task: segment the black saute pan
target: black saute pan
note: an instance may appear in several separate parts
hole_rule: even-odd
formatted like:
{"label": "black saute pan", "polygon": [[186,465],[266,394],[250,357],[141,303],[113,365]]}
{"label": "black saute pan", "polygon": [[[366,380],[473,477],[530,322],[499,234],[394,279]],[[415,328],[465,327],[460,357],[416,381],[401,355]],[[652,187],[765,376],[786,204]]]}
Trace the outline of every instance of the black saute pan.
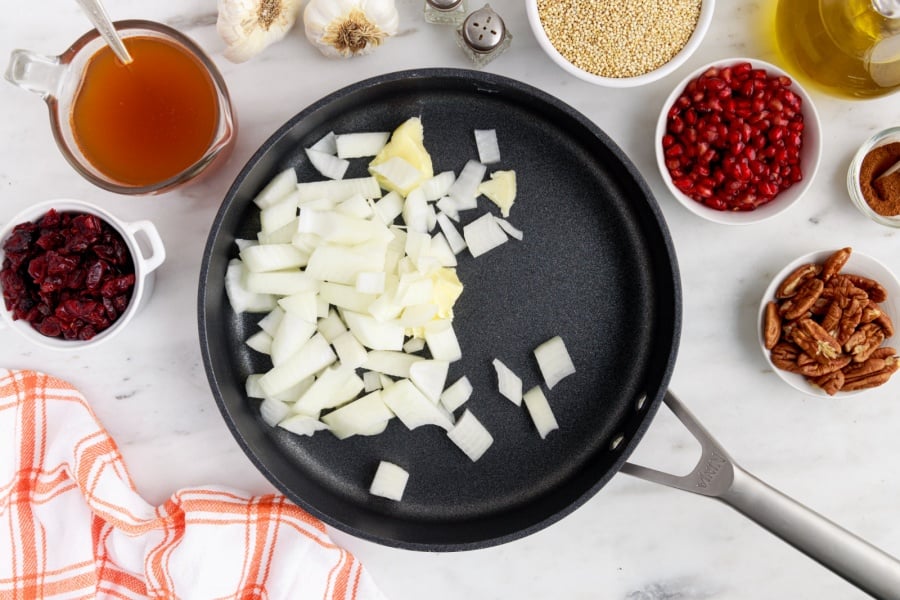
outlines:
{"label": "black saute pan", "polygon": [[[201,348],[212,392],[231,431],[254,465],[294,502],[337,529],[390,546],[429,551],[466,550],[499,544],[530,534],[557,521],[590,499],[618,470],[721,499],[873,595],[900,598],[900,563],[775,491],[737,466],[667,390],[676,355],[681,323],[680,283],[675,254],[663,217],[642,177],[621,150],[587,118],[552,96],[512,79],[468,70],[430,69],[389,74],[357,83],[332,94],[297,114],[263,144],[232,185],[212,225],[202,264],[198,302]],[[236,256],[235,238],[254,238],[260,224],[253,197],[277,172],[293,166],[301,181],[317,179],[302,150],[329,132],[390,131],[410,116],[421,116],[435,169],[459,171],[469,158],[477,158],[473,129],[496,129],[503,161],[490,169],[515,169],[519,190],[510,220],[525,231],[524,242],[510,242],[476,259],[462,252],[458,269],[465,288],[455,307],[454,326],[465,356],[451,367],[449,381],[466,374],[476,391],[467,405],[494,436],[494,444],[476,464],[469,461],[435,426],[408,431],[395,418],[382,435],[340,441],[325,432],[306,438],[264,425],[259,416],[259,402],[244,396],[245,377],[272,368],[269,359],[244,345],[262,315],[234,314],[223,291],[227,261]],[[564,339],[578,371],[546,393],[562,429],[541,441],[526,412],[498,395],[492,359],[499,358],[522,377],[525,390],[541,382],[531,350],[556,334]],[[625,463],[664,399],[701,442],[704,454],[693,473],[681,479]],[[412,473],[401,503],[369,495],[368,485],[380,460],[392,461]],[[364,161],[355,161],[347,177],[366,175]],[[477,210],[462,214],[463,224],[484,212]]]}

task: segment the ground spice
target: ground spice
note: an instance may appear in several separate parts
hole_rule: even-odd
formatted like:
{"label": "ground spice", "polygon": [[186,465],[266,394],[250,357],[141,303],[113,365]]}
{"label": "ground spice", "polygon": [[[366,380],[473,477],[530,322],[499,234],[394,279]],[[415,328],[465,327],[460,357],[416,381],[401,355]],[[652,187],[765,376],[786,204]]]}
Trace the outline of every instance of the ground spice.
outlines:
{"label": "ground spice", "polygon": [[877,178],[900,160],[900,142],[894,142],[874,148],[866,154],[861,164],[859,181],[862,194],[869,206],[878,214],[884,216],[895,216],[900,215],[900,173],[896,173],[881,180]]}
{"label": "ground spice", "polygon": [[567,60],[580,69],[599,76],[618,78],[638,76],[659,68],[670,60],[686,45],[698,22],[702,0],[537,0],[538,14],[550,42]]}

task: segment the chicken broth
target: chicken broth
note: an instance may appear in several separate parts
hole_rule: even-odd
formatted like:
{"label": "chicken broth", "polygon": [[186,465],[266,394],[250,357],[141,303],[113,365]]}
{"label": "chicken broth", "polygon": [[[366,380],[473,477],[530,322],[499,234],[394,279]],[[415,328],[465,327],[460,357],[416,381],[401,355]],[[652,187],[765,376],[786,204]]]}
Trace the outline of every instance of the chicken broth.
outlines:
{"label": "chicken broth", "polygon": [[86,68],[72,107],[71,124],[76,143],[89,162],[104,176],[118,183],[135,186],[151,185],[177,176],[203,157],[217,135],[219,109],[217,91],[210,75],[200,61],[175,43],[156,37],[126,37],[124,42],[133,59],[127,66],[118,61],[109,47],[105,46],[93,55]]}

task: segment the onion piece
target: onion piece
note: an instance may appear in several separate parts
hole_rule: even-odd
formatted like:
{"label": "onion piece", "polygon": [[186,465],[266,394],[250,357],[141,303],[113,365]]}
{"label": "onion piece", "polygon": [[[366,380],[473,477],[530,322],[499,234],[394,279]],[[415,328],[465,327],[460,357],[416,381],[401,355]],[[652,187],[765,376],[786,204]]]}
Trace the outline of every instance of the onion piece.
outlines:
{"label": "onion piece", "polygon": [[495,129],[485,130],[479,130],[475,129],[474,135],[480,162],[484,164],[495,163],[501,161],[499,146]]}
{"label": "onion piece", "polygon": [[292,433],[299,435],[311,436],[316,432],[321,430],[328,429],[327,425],[316,418],[307,415],[299,414],[295,414],[280,421],[277,425]]}
{"label": "onion piece", "polygon": [[344,159],[366,157],[369,156],[375,156],[386,144],[390,136],[390,132],[365,132],[363,133],[357,133],[341,134],[337,135],[335,140],[337,157]]}
{"label": "onion piece", "polygon": [[347,329],[344,323],[338,314],[334,309],[330,309],[326,317],[319,319],[317,326],[318,331],[329,343],[333,343],[335,339],[344,333]]}
{"label": "onion piece", "polygon": [[407,195],[402,211],[403,220],[409,230],[422,233],[427,233],[428,229],[427,223],[428,209],[428,205],[422,192],[418,187]]}
{"label": "onion piece", "polygon": [[245,285],[246,268],[239,259],[231,259],[227,265],[225,279],[225,291],[230,304],[235,313],[254,313],[271,311],[276,305],[276,299],[274,295],[253,292],[247,289]]}
{"label": "onion piece", "polygon": [[440,402],[447,411],[453,412],[465,403],[470,398],[473,391],[473,387],[466,376],[462,376],[455,382],[445,389],[440,396]]}
{"label": "onion piece", "polygon": [[334,208],[337,212],[347,216],[363,219],[370,219],[374,213],[373,208],[373,201],[360,195],[355,195],[337,204]]}
{"label": "onion piece", "polygon": [[365,294],[357,291],[354,286],[328,282],[322,282],[319,287],[319,297],[324,299],[332,305],[336,307],[362,313],[367,312],[369,307],[376,298],[375,294]]}
{"label": "onion piece", "polygon": [[292,168],[288,168],[276,175],[257,195],[253,201],[260,209],[264,209],[276,203],[295,191],[297,184],[297,178],[296,171]]}
{"label": "onion piece", "polygon": [[278,300],[278,305],[287,313],[293,313],[305,320],[311,323],[316,323],[318,318],[318,306],[316,293],[312,291],[303,291],[289,296],[285,296]]}
{"label": "onion piece", "polygon": [[413,337],[406,341],[403,346],[403,351],[407,353],[412,354],[420,351],[424,349],[425,345],[425,341],[423,338]]}
{"label": "onion piece", "polygon": [[426,360],[424,357],[395,351],[380,351],[374,350],[368,353],[367,359],[362,366],[367,370],[396,377],[405,378],[409,378],[411,366],[417,362]]}
{"label": "onion piece", "polygon": [[271,335],[264,331],[258,331],[245,340],[245,344],[254,350],[263,354],[270,354],[272,339]]}
{"label": "onion piece", "polygon": [[262,244],[249,247],[240,252],[240,257],[244,264],[250,272],[258,272],[277,271],[302,267],[307,263],[309,256],[289,243],[284,244]]}
{"label": "onion piece", "polygon": [[353,368],[361,367],[367,360],[367,352],[360,342],[348,331],[333,339],[332,344],[341,364]]}
{"label": "onion piece", "polygon": [[305,207],[301,209],[297,224],[297,233],[315,234],[318,238],[317,242],[329,242],[345,245],[356,245],[375,240],[387,243],[393,238],[385,225],[374,221],[345,214],[332,210],[324,211],[311,209]]}
{"label": "onion piece", "polygon": [[493,443],[493,437],[474,415],[467,409],[457,421],[454,427],[447,434],[451,441],[456,445],[475,463]]}
{"label": "onion piece", "polygon": [[458,211],[473,208],[476,206],[477,189],[484,177],[486,170],[486,166],[478,162],[469,160],[466,164],[452,186],[448,191],[448,195],[456,202]]}
{"label": "onion piece", "polygon": [[508,221],[502,218],[494,217],[497,223],[509,236],[521,241],[524,237],[523,231],[515,227]]}
{"label": "onion piece", "polygon": [[280,323],[286,313],[281,307],[277,305],[257,323],[258,327],[270,335],[274,336]]}
{"label": "onion piece", "polygon": [[452,421],[434,404],[408,379],[401,379],[381,392],[383,401],[408,429],[412,430],[425,425],[436,425],[449,431],[453,426]]}
{"label": "onion piece", "polygon": [[355,284],[355,288],[358,292],[366,294],[380,294],[384,292],[385,286],[385,271],[374,271],[370,272],[358,272]]}
{"label": "onion piece", "polygon": [[328,342],[320,334],[316,334],[304,344],[302,348],[282,364],[266,372],[260,380],[260,385],[268,397],[285,390],[298,383],[307,377],[332,364],[337,358]]}
{"label": "onion piece", "polygon": [[455,174],[451,171],[444,171],[424,181],[420,186],[427,201],[435,201],[446,195],[452,186],[456,179]]}
{"label": "onion piece", "polygon": [[560,380],[577,372],[564,343],[560,336],[555,336],[537,347],[534,351],[540,370],[549,389],[553,388]]}
{"label": "onion piece", "polygon": [[308,147],[305,151],[308,158],[313,167],[323,176],[329,179],[335,180],[339,180],[343,178],[349,166],[349,161],[331,154],[315,150]]}
{"label": "onion piece", "polygon": [[386,245],[378,243],[362,244],[355,246],[347,246],[322,243],[311,254],[303,274],[312,279],[322,281],[345,284],[353,286],[359,273],[384,270]]}
{"label": "onion piece", "polygon": [[315,291],[319,284],[304,271],[275,271],[274,272],[246,273],[244,279],[246,289],[256,293],[286,296],[306,291]]}
{"label": "onion piece", "polygon": [[519,407],[522,401],[522,381],[517,375],[498,359],[494,359],[492,363],[496,371],[498,379],[498,389],[501,394]]}
{"label": "onion piece", "polygon": [[402,191],[413,189],[422,178],[423,174],[407,161],[399,156],[395,156],[380,164],[370,167],[370,172],[381,176],[388,183],[391,188]]}
{"label": "onion piece", "polygon": [[259,383],[259,379],[262,377],[262,373],[254,373],[249,375],[248,375],[245,381],[245,393],[250,398],[264,399],[265,395]]}
{"label": "onion piece", "polygon": [[449,369],[449,362],[441,360],[427,359],[412,363],[409,368],[409,380],[433,403],[437,404],[445,385]]}
{"label": "onion piece", "polygon": [[302,348],[305,343],[316,333],[316,323],[308,321],[296,313],[286,311],[272,338],[270,353],[273,366],[282,364]]}
{"label": "onion piece", "polygon": [[337,153],[336,136],[334,132],[330,131],[310,147],[310,149],[329,154],[334,155]]}
{"label": "onion piece", "polygon": [[[288,244],[293,242],[297,227],[298,219],[295,217],[277,229],[270,231],[264,231],[260,230],[257,234],[258,243],[263,244]],[[304,250],[298,247],[298,250]]]}
{"label": "onion piece", "polygon": [[515,201],[517,187],[516,184],[516,172],[511,170],[492,172],[490,180],[481,183],[478,188],[478,193],[484,195],[493,202],[501,209],[501,213],[504,217],[508,217],[511,208]]}
{"label": "onion piece", "polygon": [[400,467],[392,463],[385,461],[380,461],[369,489],[370,494],[396,501],[400,501],[403,495],[408,481],[409,473]]}
{"label": "onion piece", "polygon": [[438,232],[431,238],[431,242],[428,254],[431,257],[435,258],[442,267],[453,267],[457,266],[458,262],[455,255],[443,233]]}
{"label": "onion piece", "polygon": [[523,400],[530,415],[541,438],[545,439],[548,434],[552,431],[558,429],[558,424],[550,406],[544,394],[539,386],[535,386],[523,395]]}
{"label": "onion piece", "polygon": [[366,393],[382,389],[380,374],[374,371],[365,371],[363,375],[364,389]]}
{"label": "onion piece", "polygon": [[404,199],[398,192],[390,192],[374,203],[374,208],[375,214],[384,224],[389,225],[402,213],[404,203]]}
{"label": "onion piece", "polygon": [[486,213],[465,226],[463,230],[463,235],[470,252],[473,257],[477,257],[501,245],[507,241],[508,237],[496,222],[495,218],[491,213]]}
{"label": "onion piece", "polygon": [[430,352],[434,359],[445,360],[452,362],[462,358],[462,353],[454,330],[452,324],[449,320],[433,321],[425,326],[424,336]]}
{"label": "onion piece", "polygon": [[292,412],[312,416],[318,416],[321,411],[327,408],[333,408],[337,403],[341,403],[342,399],[336,399],[337,394],[353,376],[358,380],[359,386],[355,391],[354,396],[363,389],[363,381],[357,377],[353,368],[342,364],[325,369],[309,388],[299,397],[292,407]]}
{"label": "onion piece", "polygon": [[459,209],[456,202],[452,198],[445,196],[436,202],[435,205],[442,215],[444,214],[457,223],[460,221],[459,213]]}
{"label": "onion piece", "polygon": [[349,403],[321,417],[321,421],[327,424],[332,434],[341,439],[356,435],[369,435],[373,430],[378,431],[381,426],[395,416],[382,399],[382,391],[375,391]]}
{"label": "onion piece", "polygon": [[357,339],[366,347],[372,350],[401,350],[404,339],[404,329],[398,323],[390,321],[381,322],[368,315],[349,311],[342,311],[343,318],[347,326]]}
{"label": "onion piece", "polygon": [[260,405],[260,416],[265,423],[271,427],[275,426],[281,421],[290,415],[290,407],[287,403],[269,398],[265,398]]}
{"label": "onion piece", "polygon": [[262,232],[266,233],[273,232],[290,223],[297,215],[298,206],[297,201],[299,195],[295,192],[287,196],[278,202],[260,211],[260,227]]}
{"label": "onion piece", "polygon": [[458,254],[467,247],[466,241],[463,237],[445,214],[439,214],[437,218],[438,223],[450,247],[454,254]]}
{"label": "onion piece", "polygon": [[381,189],[374,177],[366,177],[336,180],[330,180],[302,183],[295,185],[298,191],[297,200],[301,207],[310,202],[326,198],[333,203],[341,202],[358,194],[369,199],[380,198],[382,194]]}

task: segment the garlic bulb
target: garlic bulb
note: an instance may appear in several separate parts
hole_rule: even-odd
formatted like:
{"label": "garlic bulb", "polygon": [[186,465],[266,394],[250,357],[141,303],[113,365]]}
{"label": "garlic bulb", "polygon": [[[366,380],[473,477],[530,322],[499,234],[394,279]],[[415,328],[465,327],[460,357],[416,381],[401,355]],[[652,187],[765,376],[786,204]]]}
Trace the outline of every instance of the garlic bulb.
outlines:
{"label": "garlic bulb", "polygon": [[367,54],[382,43],[384,39],[397,33],[399,23],[399,19],[394,0],[310,0],[304,11],[305,32],[308,39],[325,55],[331,57],[348,57]]}
{"label": "garlic bulb", "polygon": [[303,0],[219,0],[218,7],[217,31],[227,46],[223,55],[232,62],[239,63],[250,59],[271,44],[281,39],[293,27]]}

